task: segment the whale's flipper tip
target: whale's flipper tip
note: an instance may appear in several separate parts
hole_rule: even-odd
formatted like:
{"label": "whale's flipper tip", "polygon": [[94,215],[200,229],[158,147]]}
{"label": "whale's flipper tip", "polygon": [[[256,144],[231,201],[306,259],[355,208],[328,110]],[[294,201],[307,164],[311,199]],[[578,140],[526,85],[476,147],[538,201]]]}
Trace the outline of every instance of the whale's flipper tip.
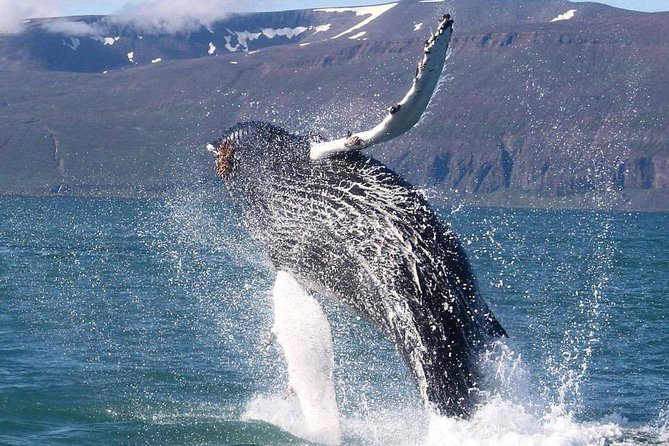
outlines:
{"label": "whale's flipper tip", "polygon": [[436,89],[444,65],[452,31],[453,20],[448,13],[441,16],[437,29],[426,41],[423,51],[424,55],[417,66],[411,87],[402,100],[391,107],[383,121],[370,130],[364,131],[335,140],[315,143],[311,144],[310,157],[315,160],[327,158],[341,152],[364,149],[376,144],[387,141],[404,133],[410,129],[418,122]]}

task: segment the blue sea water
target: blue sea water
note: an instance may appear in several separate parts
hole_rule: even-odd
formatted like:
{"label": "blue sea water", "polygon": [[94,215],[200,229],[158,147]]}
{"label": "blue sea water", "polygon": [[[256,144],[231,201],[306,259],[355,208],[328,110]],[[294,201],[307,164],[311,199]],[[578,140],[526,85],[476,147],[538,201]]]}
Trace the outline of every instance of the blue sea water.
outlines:
{"label": "blue sea water", "polygon": [[[182,193],[167,201],[0,198],[0,445],[163,445],[306,444],[284,429],[296,420],[285,394],[285,368],[278,346],[267,343],[272,316],[269,294],[274,274],[261,250],[248,240],[230,208],[211,193]],[[440,210],[465,243],[484,295],[511,336],[489,355],[487,401],[472,420],[433,419],[423,413],[411,380],[391,344],[337,302],[323,302],[333,327],[338,399],[342,413],[345,444],[580,445],[669,444],[669,213],[627,213],[449,208]]]}

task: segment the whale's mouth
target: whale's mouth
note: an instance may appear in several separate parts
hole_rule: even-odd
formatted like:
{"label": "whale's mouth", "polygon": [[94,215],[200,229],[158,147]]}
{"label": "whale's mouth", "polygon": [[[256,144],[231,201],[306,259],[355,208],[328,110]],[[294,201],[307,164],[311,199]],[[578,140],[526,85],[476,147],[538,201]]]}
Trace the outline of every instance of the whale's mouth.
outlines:
{"label": "whale's mouth", "polygon": [[215,158],[216,172],[219,176],[223,177],[232,172],[234,166],[233,159],[235,152],[235,144],[233,140],[226,139],[224,140],[218,140],[207,145],[207,150],[214,154]]}

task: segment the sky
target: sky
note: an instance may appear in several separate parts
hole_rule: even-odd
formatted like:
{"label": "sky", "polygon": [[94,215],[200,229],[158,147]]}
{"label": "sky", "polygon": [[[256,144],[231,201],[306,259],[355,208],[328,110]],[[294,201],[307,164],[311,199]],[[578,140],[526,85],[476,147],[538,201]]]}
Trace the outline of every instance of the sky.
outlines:
{"label": "sky", "polygon": [[[115,14],[117,21],[125,23],[131,22],[138,26],[158,31],[173,31],[215,22],[231,12],[248,11],[263,11],[313,8],[331,6],[356,6],[383,3],[390,0],[265,0],[261,1],[245,0],[0,0],[0,34],[22,32],[24,19],[31,17],[50,17],[80,15],[104,15]],[[657,11],[669,11],[669,0],[599,0],[600,2],[623,8],[652,12]],[[95,34],[95,30],[73,30],[71,22],[62,21],[53,26],[64,28],[60,31],[77,31],[80,35]]]}
{"label": "sky", "polygon": [[[251,9],[258,10],[277,10],[302,9],[331,6],[353,6],[383,3],[388,0],[301,0],[268,0],[264,1],[228,2],[219,2],[233,4],[245,3],[247,8],[253,5]],[[109,14],[117,12],[129,4],[150,3],[146,0],[73,0],[63,2],[65,6],[65,15],[94,14]],[[656,11],[669,11],[669,0],[595,0],[599,2],[626,9],[638,10],[651,12]],[[181,2],[192,5],[202,0],[195,0],[187,2]]]}

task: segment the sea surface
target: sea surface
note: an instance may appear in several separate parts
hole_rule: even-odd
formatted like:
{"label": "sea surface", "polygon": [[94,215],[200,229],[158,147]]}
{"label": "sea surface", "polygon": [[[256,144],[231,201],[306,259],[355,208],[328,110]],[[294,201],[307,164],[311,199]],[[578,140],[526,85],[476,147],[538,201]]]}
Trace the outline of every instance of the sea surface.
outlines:
{"label": "sea surface", "polygon": [[[260,249],[249,240],[222,196],[183,192],[168,200],[148,201],[0,198],[0,445],[158,445],[307,444],[291,432],[299,432],[300,419],[293,398],[286,391],[285,368],[278,345],[270,342],[272,268]],[[486,361],[485,401],[471,420],[455,420],[425,415],[407,371],[392,347],[379,333],[336,302],[323,301],[334,332],[337,393],[343,422],[344,445],[669,445],[669,213],[481,209],[456,207],[439,209],[466,245],[483,293],[509,333],[510,339],[493,347]]]}

